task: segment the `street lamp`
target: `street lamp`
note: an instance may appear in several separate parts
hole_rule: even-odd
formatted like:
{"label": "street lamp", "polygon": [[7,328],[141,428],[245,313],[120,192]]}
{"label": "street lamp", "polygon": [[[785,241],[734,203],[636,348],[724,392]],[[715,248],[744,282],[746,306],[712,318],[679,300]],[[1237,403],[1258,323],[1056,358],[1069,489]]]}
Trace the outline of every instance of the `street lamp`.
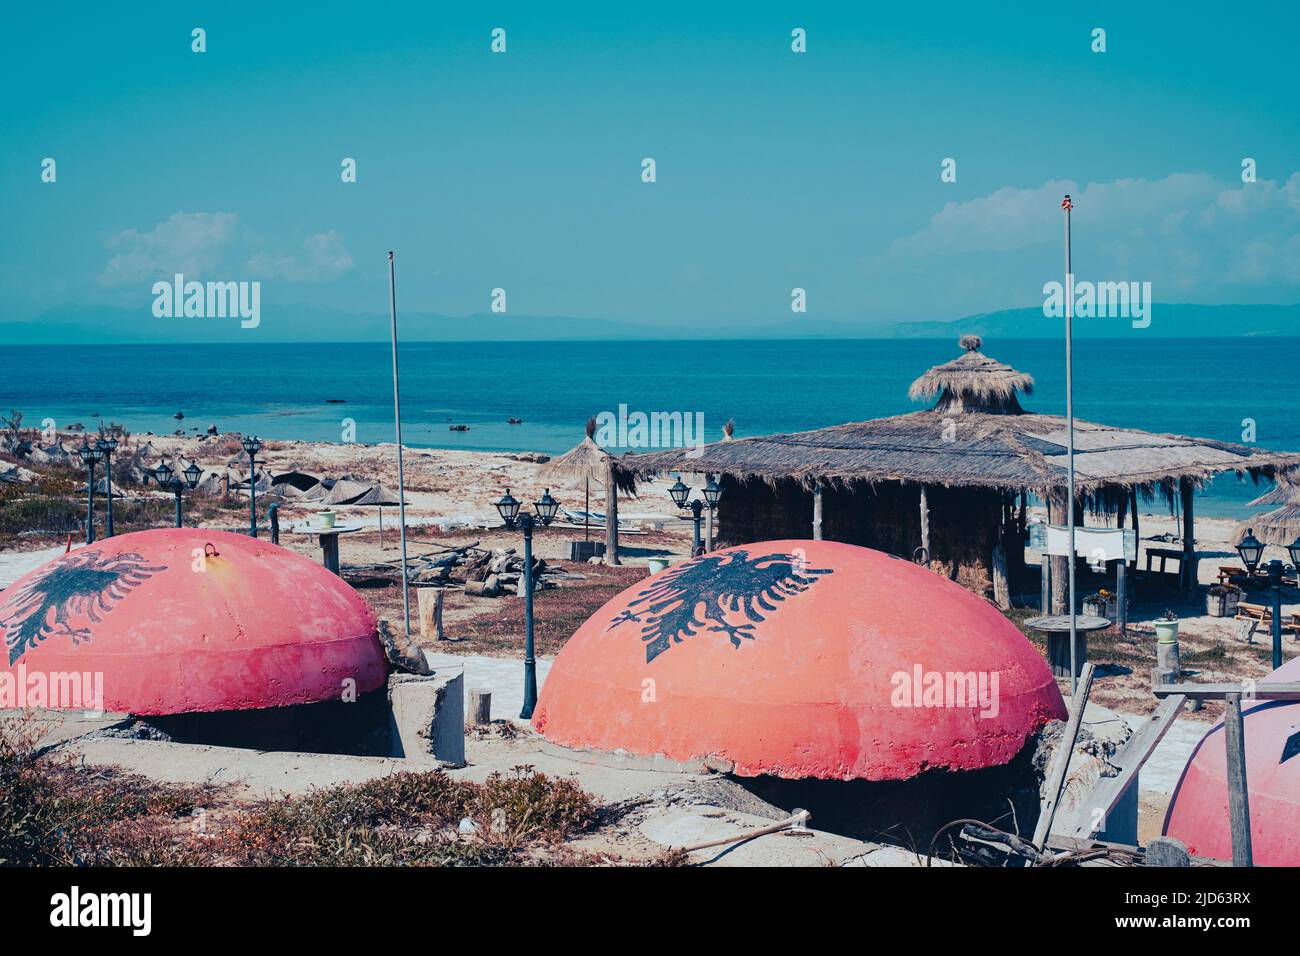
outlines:
{"label": "street lamp", "polygon": [[1271,627],[1272,647],[1272,666],[1274,670],[1282,666],[1282,644],[1281,595],[1283,575],[1288,572],[1300,574],[1300,537],[1286,548],[1294,564],[1288,566],[1278,558],[1259,566],[1264,547],[1253,535],[1253,529],[1248,529],[1247,535],[1237,547],[1240,555],[1247,568],[1249,574],[1253,575],[1258,566],[1266,575],[1273,594]]}
{"label": "street lamp", "polygon": [[250,497],[250,536],[257,538],[257,528],[255,498],[255,455],[263,446],[259,438],[250,435],[242,437],[241,444],[249,459]]}
{"label": "street lamp", "polygon": [[535,516],[526,512],[520,514],[520,502],[513,497],[507,488],[504,495],[495,505],[508,530],[522,530],[524,538],[524,564],[523,585],[525,597],[525,680],[523,705],[520,715],[520,719],[531,719],[537,699],[536,667],[534,637],[532,544],[532,533],[537,520],[544,526],[551,524],[560,504],[546,490],[542,498],[534,502]]}
{"label": "street lamp", "polygon": [[708,508],[711,519],[721,494],[721,488],[712,478],[703,490],[704,500],[697,498],[687,502],[691,490],[679,477],[669,491],[670,497],[679,509],[688,509],[692,512],[693,528],[693,540],[692,557],[698,557],[706,552],[701,537],[701,522],[704,509]]}
{"label": "street lamp", "polygon": [[163,490],[171,491],[175,496],[175,528],[182,528],[182,492],[187,488],[191,490],[195,488],[201,475],[201,470],[195,462],[191,462],[179,476],[166,462],[162,462],[152,471],[152,475]]}
{"label": "street lamp", "polygon": [[106,520],[106,537],[112,537],[114,533],[113,526],[113,488],[112,455],[118,444],[117,440],[111,433],[99,440],[97,448],[102,451],[106,462],[105,471],[107,477]]}
{"label": "street lamp", "polygon": [[96,446],[91,446],[87,440],[78,451],[78,456],[88,470],[88,499],[86,544],[94,543],[94,478],[95,466],[103,459],[105,451]]}

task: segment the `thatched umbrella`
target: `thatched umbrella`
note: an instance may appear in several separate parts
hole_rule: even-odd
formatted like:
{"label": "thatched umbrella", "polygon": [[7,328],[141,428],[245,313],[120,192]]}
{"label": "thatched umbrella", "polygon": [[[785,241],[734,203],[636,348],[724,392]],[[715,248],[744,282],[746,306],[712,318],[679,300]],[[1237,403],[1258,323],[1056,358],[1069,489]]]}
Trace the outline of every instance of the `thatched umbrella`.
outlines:
{"label": "thatched umbrella", "polygon": [[1292,484],[1285,480],[1279,480],[1275,486],[1264,494],[1249,502],[1250,506],[1275,505],[1300,505],[1300,485]]}
{"label": "thatched umbrella", "polygon": [[395,506],[401,504],[401,499],[395,494],[380,484],[375,484],[365,494],[350,503],[354,505],[372,505],[378,507],[379,517],[379,543],[381,550],[383,547],[382,507],[387,506]]}
{"label": "thatched umbrella", "polygon": [[1017,390],[1032,395],[1033,377],[981,353],[982,339],[975,335],[962,335],[959,343],[966,351],[961,357],[930,369],[912,383],[908,395],[914,400],[928,399],[938,394],[939,399],[933,409],[938,412],[970,412],[1020,414],[1023,410],[1016,397]]}
{"label": "thatched umbrella", "polygon": [[596,418],[588,418],[585,438],[570,451],[544,464],[539,471],[539,476],[551,481],[581,479],[584,484],[584,540],[589,540],[590,520],[590,484],[594,479],[598,485],[604,485],[608,475],[610,455],[593,440],[597,425]]}

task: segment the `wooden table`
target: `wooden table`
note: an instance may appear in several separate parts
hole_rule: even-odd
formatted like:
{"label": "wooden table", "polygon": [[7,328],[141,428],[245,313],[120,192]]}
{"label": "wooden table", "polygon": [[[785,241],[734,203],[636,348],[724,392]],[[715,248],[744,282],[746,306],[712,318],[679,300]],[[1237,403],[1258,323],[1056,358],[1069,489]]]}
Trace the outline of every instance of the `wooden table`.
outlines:
{"label": "wooden table", "polygon": [[330,528],[326,528],[311,526],[299,527],[292,529],[294,533],[314,534],[318,536],[323,556],[322,565],[335,574],[341,576],[338,539],[339,535],[356,532],[363,529],[359,526],[349,526],[337,525]]}
{"label": "wooden table", "polygon": [[[1066,615],[1052,615],[1032,618],[1025,622],[1027,627],[1046,633],[1048,641],[1048,662],[1055,676],[1070,677],[1070,617]],[[1074,676],[1078,675],[1087,659],[1087,635],[1092,632],[1101,631],[1110,627],[1112,622],[1105,618],[1086,615],[1076,615],[1075,626],[1077,637],[1077,670]]]}

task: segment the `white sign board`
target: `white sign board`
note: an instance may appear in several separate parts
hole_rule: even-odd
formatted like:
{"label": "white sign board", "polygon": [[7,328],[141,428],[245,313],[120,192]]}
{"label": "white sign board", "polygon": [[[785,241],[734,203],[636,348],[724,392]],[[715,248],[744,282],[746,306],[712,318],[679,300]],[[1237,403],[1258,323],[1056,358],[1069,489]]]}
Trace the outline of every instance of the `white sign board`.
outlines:
{"label": "white sign board", "polygon": [[[1095,564],[1119,560],[1136,561],[1136,532],[1132,529],[1075,527],[1075,554]],[[1065,556],[1069,554],[1069,532],[1067,527],[1039,525],[1031,528],[1030,545],[1051,556]]]}

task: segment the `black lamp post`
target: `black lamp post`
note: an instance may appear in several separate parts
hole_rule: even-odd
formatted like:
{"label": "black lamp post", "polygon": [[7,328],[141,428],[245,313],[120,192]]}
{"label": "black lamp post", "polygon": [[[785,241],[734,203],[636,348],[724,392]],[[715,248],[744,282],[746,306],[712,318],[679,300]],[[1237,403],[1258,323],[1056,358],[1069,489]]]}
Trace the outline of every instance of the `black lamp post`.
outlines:
{"label": "black lamp post", "polygon": [[250,435],[242,438],[241,444],[249,459],[250,493],[250,536],[257,538],[257,529],[255,499],[255,455],[263,447],[259,438]]}
{"label": "black lamp post", "polygon": [[94,480],[95,466],[103,457],[104,451],[96,446],[92,446],[86,441],[78,451],[78,456],[88,470],[88,499],[86,544],[91,544],[95,541],[94,528]]}
{"label": "black lamp post", "polygon": [[687,502],[691,489],[678,477],[674,485],[670,487],[669,494],[679,509],[688,509],[692,512],[693,528],[693,539],[692,558],[706,553],[701,538],[701,523],[703,511],[706,506],[710,512],[716,509],[722,490],[712,478],[703,490],[704,500],[697,498]]}
{"label": "black lamp post", "polygon": [[546,490],[542,498],[534,502],[535,516],[527,513],[520,514],[520,502],[512,496],[507,488],[503,497],[495,504],[508,530],[522,529],[524,537],[524,568],[523,583],[525,598],[525,680],[523,705],[520,715],[521,719],[531,719],[537,700],[536,668],[534,634],[532,559],[532,535],[536,520],[544,526],[550,525],[560,505]]}
{"label": "black lamp post", "polygon": [[182,528],[182,492],[187,488],[191,490],[195,488],[201,475],[201,469],[192,461],[179,476],[165,461],[153,470],[152,475],[162,489],[173,492],[175,499],[175,528]]}
{"label": "black lamp post", "polygon": [[1300,574],[1300,536],[1287,549],[1293,563],[1289,567],[1276,558],[1259,567],[1264,545],[1253,536],[1253,529],[1248,529],[1247,535],[1237,547],[1239,553],[1251,576],[1259,568],[1266,573],[1273,593],[1271,628],[1272,646],[1272,666],[1275,670],[1282,665],[1281,589],[1283,575],[1289,571]]}
{"label": "black lamp post", "polygon": [[105,473],[107,477],[106,506],[106,537],[114,536],[113,523],[113,488],[112,455],[118,444],[117,440],[111,433],[100,439],[97,446],[103,453],[105,461]]}

